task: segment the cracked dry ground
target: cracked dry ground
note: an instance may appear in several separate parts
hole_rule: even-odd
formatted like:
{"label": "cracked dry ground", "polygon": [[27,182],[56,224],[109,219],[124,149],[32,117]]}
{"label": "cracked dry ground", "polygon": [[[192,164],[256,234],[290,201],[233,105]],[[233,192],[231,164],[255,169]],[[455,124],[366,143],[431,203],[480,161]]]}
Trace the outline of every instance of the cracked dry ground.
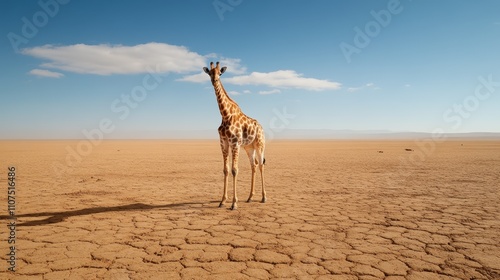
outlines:
{"label": "cracked dry ground", "polygon": [[[217,207],[222,191],[222,161],[217,141],[106,141],[93,148],[92,152],[58,178],[51,168],[54,162],[64,162],[67,146],[75,148],[78,142],[37,141],[19,142],[3,141],[0,147],[3,163],[16,164],[18,171],[17,202],[17,265],[15,273],[6,272],[7,243],[4,238],[0,245],[2,262],[1,279],[344,279],[500,279],[500,208],[499,203],[500,143],[491,141],[435,143],[435,150],[420,158],[422,150],[415,142],[273,141],[269,143],[266,156],[268,203],[246,203],[250,179],[248,161],[243,153],[240,162],[239,209],[235,211]],[[6,209],[6,192],[1,191],[2,209]],[[1,226],[0,235],[6,236],[6,226]],[[258,187],[255,200],[261,199]],[[6,223],[4,211],[1,222]]]}

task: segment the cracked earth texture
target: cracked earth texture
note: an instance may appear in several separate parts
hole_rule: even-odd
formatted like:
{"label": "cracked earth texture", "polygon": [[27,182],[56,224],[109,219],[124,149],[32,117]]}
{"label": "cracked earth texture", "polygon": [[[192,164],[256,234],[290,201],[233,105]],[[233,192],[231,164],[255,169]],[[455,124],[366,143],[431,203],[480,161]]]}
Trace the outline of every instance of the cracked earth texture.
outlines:
{"label": "cracked earth texture", "polygon": [[[500,141],[450,141],[423,146],[411,141],[270,141],[266,153],[267,203],[244,203],[249,194],[250,172],[246,154],[241,154],[238,192],[239,209],[229,211],[230,202],[221,208],[217,208],[222,192],[222,158],[217,141],[103,141],[60,177],[53,170],[54,162],[64,163],[68,147],[76,148],[79,141],[2,141],[0,145],[3,190],[0,194],[1,215],[0,279],[325,279],[500,279]],[[7,272],[7,190],[5,178],[9,164],[17,166],[17,191],[16,272]],[[260,186],[253,200],[260,201]],[[228,194],[232,199],[232,187]]]}

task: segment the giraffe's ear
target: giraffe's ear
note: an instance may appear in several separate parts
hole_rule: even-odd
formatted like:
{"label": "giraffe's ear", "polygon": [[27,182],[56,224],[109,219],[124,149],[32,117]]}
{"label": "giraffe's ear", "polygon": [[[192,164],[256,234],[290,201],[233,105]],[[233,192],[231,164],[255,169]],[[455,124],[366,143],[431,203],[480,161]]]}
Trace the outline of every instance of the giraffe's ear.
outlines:
{"label": "giraffe's ear", "polygon": [[208,74],[209,74],[209,69],[207,67],[203,67],[204,72]]}
{"label": "giraffe's ear", "polygon": [[221,75],[222,74],[226,71],[227,67],[222,67],[220,71]]}

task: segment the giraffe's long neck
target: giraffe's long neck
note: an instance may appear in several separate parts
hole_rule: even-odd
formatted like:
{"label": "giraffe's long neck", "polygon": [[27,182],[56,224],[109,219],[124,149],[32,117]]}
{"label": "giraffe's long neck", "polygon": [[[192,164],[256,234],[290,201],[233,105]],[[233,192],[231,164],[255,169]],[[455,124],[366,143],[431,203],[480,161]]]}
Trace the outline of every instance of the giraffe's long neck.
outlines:
{"label": "giraffe's long neck", "polygon": [[213,84],[219,108],[220,113],[223,119],[224,120],[228,119],[233,115],[240,112],[240,109],[236,102],[231,99],[228,95],[219,79],[218,81],[214,82]]}

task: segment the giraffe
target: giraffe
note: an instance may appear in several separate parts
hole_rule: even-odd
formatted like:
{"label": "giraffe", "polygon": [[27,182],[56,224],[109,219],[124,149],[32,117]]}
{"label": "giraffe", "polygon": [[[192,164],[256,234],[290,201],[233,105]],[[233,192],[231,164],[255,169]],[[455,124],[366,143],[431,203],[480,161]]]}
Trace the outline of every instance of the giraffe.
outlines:
{"label": "giraffe", "polygon": [[225,90],[220,80],[220,76],[226,71],[227,67],[220,68],[219,61],[214,68],[214,62],[210,62],[210,69],[203,67],[204,72],[210,76],[212,84],[214,88],[219,110],[222,117],[222,123],[218,129],[224,165],[223,173],[224,175],[224,189],[222,199],[218,207],[222,207],[228,198],[227,193],[229,170],[229,153],[231,150],[232,160],[232,168],[233,198],[231,210],[237,209],[237,205],[238,199],[236,190],[238,170],[238,164],[240,148],[243,147],[249,158],[252,172],[251,183],[251,190],[247,202],[251,202],[254,192],[257,165],[260,171],[262,188],[262,203],[266,202],[266,193],[264,185],[264,165],[265,161],[264,157],[265,143],[264,132],[262,127],[256,120],[245,115],[235,101],[231,99]]}

